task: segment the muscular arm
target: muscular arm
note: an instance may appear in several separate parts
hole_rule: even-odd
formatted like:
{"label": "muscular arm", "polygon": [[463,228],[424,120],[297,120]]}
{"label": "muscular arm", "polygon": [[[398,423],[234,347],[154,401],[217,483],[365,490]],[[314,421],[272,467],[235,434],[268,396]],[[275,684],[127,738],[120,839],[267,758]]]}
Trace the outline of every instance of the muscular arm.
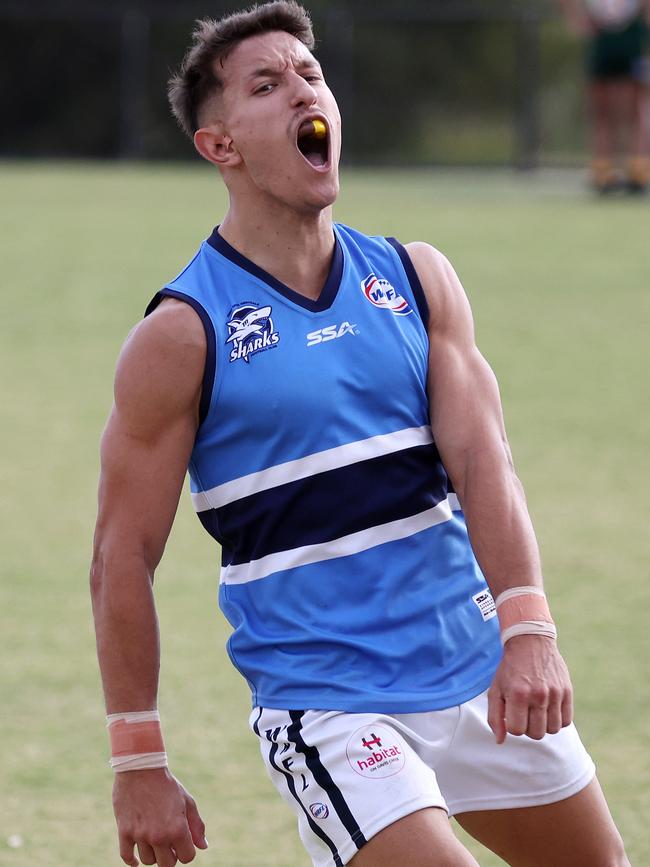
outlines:
{"label": "muscular arm", "polygon": [[542,585],[542,578],[539,554],[522,487],[516,475],[506,434],[496,378],[475,344],[472,317],[466,296],[449,262],[438,252],[424,244],[408,246],[421,278],[430,309],[429,395],[432,430],[442,458],[463,507],[474,552],[495,595],[516,584]]}
{"label": "muscular arm", "polygon": [[[522,486],[517,478],[506,436],[498,388],[493,372],[476,347],[471,311],[460,282],[446,258],[426,244],[416,243],[407,247],[419,275],[429,304],[429,393],[432,433],[464,511],[474,552],[494,596],[514,586],[542,586],[542,574],[538,549]],[[572,711],[568,674],[554,642],[545,637],[524,635],[509,639],[490,694],[490,723],[500,741],[507,732],[540,737],[569,723]]]}
{"label": "muscular arm", "polygon": [[[159,663],[159,636],[152,589],[153,578],[172,525],[197,426],[200,394],[205,355],[205,340],[201,323],[191,308],[177,301],[165,301],[152,315],[139,324],[129,336],[118,361],[115,383],[115,401],[102,440],[98,514],[91,571],[91,590],[99,661],[108,713],[154,709],[156,705]],[[194,821],[197,846],[203,838],[190,801],[181,807],[186,794],[166,769],[116,773],[114,800],[123,860],[134,865],[133,846],[137,842],[143,858],[155,854],[158,864],[171,863],[171,854],[165,856],[162,828],[146,818],[154,789],[166,804],[155,803],[162,822],[173,824],[178,846],[193,857],[190,835],[174,824],[182,809]],[[144,816],[149,828],[138,826],[133,816]]]}

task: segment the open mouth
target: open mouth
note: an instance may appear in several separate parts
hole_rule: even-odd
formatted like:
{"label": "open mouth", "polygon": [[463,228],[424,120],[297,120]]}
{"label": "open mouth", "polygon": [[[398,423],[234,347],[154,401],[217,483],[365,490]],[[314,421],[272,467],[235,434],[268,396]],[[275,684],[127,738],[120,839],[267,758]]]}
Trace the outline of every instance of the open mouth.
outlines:
{"label": "open mouth", "polygon": [[315,168],[320,168],[328,165],[329,147],[329,132],[327,126],[321,119],[304,121],[298,129],[297,140],[297,147],[305,159]]}

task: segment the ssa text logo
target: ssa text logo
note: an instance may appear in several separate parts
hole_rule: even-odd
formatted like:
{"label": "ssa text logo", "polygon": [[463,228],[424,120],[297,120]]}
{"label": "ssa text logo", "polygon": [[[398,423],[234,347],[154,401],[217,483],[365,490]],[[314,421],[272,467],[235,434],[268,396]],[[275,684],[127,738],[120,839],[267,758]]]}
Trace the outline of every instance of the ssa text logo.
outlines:
{"label": "ssa text logo", "polygon": [[318,330],[311,332],[307,334],[307,346],[311,346],[337,339],[342,337],[347,334],[358,335],[357,325],[344,321],[339,325],[330,325]]}

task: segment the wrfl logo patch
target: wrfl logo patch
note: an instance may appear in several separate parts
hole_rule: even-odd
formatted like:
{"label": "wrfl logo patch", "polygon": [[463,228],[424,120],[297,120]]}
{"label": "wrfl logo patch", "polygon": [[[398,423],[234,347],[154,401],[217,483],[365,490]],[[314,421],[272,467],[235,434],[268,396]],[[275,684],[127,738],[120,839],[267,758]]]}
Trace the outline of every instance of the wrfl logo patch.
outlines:
{"label": "wrfl logo patch", "polygon": [[408,301],[392,286],[388,280],[379,277],[371,272],[361,283],[361,288],[366,298],[373,306],[390,310],[394,315],[407,315],[414,312]]}
{"label": "wrfl logo patch", "polygon": [[255,302],[246,302],[235,306],[230,312],[227,324],[229,335],[225,343],[232,345],[229,358],[231,363],[241,358],[248,364],[252,355],[277,347],[281,335],[275,330],[271,316],[272,310],[271,305],[260,307]]}
{"label": "wrfl logo patch", "polygon": [[309,807],[310,812],[314,818],[322,820],[327,818],[329,815],[329,810],[328,806],[322,803],[316,802],[318,803],[312,803]]}

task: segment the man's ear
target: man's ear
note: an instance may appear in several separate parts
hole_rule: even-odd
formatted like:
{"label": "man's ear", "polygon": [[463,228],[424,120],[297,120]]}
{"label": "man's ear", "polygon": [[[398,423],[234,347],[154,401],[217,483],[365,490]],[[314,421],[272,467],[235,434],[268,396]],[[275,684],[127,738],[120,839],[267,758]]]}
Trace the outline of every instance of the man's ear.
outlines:
{"label": "man's ear", "polygon": [[203,158],[221,168],[233,167],[240,164],[242,160],[241,156],[230,137],[223,132],[220,124],[200,128],[194,134],[194,144],[196,149]]}

